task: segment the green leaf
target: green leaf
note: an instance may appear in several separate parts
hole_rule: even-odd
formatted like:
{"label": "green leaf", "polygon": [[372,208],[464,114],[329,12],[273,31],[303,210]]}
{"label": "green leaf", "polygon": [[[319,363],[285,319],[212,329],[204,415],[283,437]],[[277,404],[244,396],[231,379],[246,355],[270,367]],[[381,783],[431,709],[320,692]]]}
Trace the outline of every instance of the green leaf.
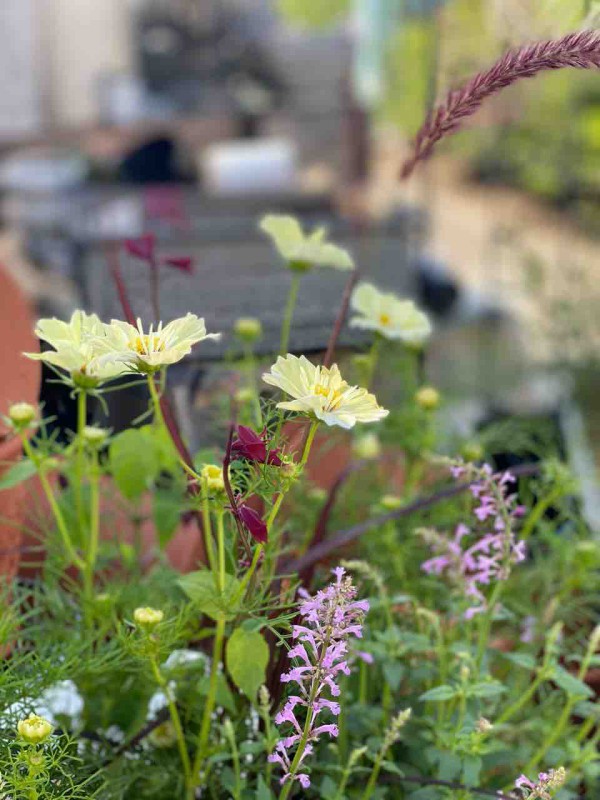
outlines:
{"label": "green leaf", "polygon": [[253,702],[260,686],[265,682],[267,665],[269,660],[269,649],[264,639],[260,633],[246,630],[242,628],[237,628],[227,642],[226,651],[227,669],[236,686]]}
{"label": "green leaf", "polygon": [[273,796],[262,775],[259,775],[257,785],[255,796],[255,800],[273,800]]}
{"label": "green leaf", "polygon": [[200,611],[215,620],[222,619],[231,619],[235,616],[239,603],[234,603],[235,598],[238,594],[240,583],[233,575],[225,574],[225,587],[222,594],[217,587],[214,573],[209,570],[204,569],[182,576],[178,581],[180,587]]}
{"label": "green leaf", "polygon": [[479,683],[473,685],[468,688],[467,693],[470,696],[481,698],[489,698],[498,696],[506,691],[506,687],[496,681],[487,681]]}
{"label": "green leaf", "polygon": [[426,692],[419,697],[419,700],[426,702],[440,702],[452,699],[457,696],[457,690],[449,685],[440,685]]}
{"label": "green leaf", "polygon": [[164,549],[170,540],[173,534],[176,530],[180,521],[183,504],[183,498],[180,492],[176,492],[171,489],[157,489],[153,496],[153,516],[158,538],[159,548]]}
{"label": "green leaf", "polygon": [[527,653],[503,653],[502,655],[504,658],[517,666],[521,667],[530,671],[534,670],[536,666],[536,662],[533,656]]}
{"label": "green leaf", "polygon": [[323,780],[322,780],[320,785],[319,796],[325,800],[333,800],[337,795],[337,785],[335,781],[329,776],[324,776]]}
{"label": "green leaf", "polygon": [[126,430],[114,438],[110,446],[110,468],[117,487],[124,497],[131,501],[136,501],[149,488],[159,473],[160,467],[160,447],[155,437],[147,427]]}
{"label": "green leaf", "polygon": [[[236,709],[235,699],[232,693],[226,678],[221,672],[217,677],[216,690],[216,704],[223,707],[228,711],[234,713]],[[210,677],[204,674],[197,684],[197,690],[199,695],[204,696],[208,694],[210,683]]]}
{"label": "green leaf", "polygon": [[474,787],[478,786],[480,782],[480,774],[482,767],[482,760],[479,756],[473,755],[467,755],[463,761],[462,777],[463,781],[467,786]]}
{"label": "green leaf", "polygon": [[557,666],[553,678],[554,682],[570,696],[574,697],[589,698],[594,696],[594,691],[586,684],[560,666]]}
{"label": "green leaf", "polygon": [[460,757],[454,753],[450,752],[441,752],[438,757],[439,770],[438,775],[440,780],[451,781],[459,776],[462,767],[462,763]]}
{"label": "green leaf", "polygon": [[405,673],[404,665],[396,661],[389,661],[383,665],[383,673],[386,681],[393,691],[397,690]]}
{"label": "green leaf", "polygon": [[18,485],[36,474],[37,469],[34,463],[27,458],[16,463],[5,472],[0,479],[0,490],[6,490]]}

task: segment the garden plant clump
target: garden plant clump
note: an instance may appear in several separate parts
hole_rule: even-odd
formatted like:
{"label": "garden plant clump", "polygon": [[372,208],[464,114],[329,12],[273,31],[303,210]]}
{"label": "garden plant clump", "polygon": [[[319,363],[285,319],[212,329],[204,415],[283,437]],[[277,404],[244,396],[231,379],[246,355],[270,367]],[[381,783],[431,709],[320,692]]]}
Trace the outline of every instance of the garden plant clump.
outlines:
{"label": "garden plant clump", "polygon": [[[41,408],[18,402],[6,411],[6,424],[22,440],[23,457],[0,481],[3,489],[33,478],[43,497],[40,545],[32,549],[37,567],[3,588],[0,624],[0,798],[136,800],[140,798],[267,800],[274,798],[457,800],[597,797],[600,790],[600,722],[595,697],[600,641],[598,618],[600,550],[580,514],[575,480],[542,439],[519,427],[483,430],[477,441],[449,439],[436,423],[445,398],[425,380],[423,365],[433,325],[413,303],[357,279],[352,257],[320,231],[307,233],[290,217],[269,216],[260,224],[291,273],[290,299],[282,319],[280,352],[260,365],[254,349],[262,334],[260,322],[246,317],[236,325],[238,379],[216,404],[214,437],[220,446],[190,454],[168,402],[168,369],[196,348],[210,348],[214,333],[195,315],[147,326],[131,318],[131,306],[120,285],[126,321],[106,322],[78,310],[69,321],[39,320],[36,332],[47,348],[28,357],[43,360],[69,389],[78,408],[76,430],[59,431]],[[292,353],[296,294],[304,273],[314,268],[341,269],[349,274],[348,290],[323,364]],[[149,413],[124,432],[89,424],[89,408],[101,413],[107,393],[123,391],[133,383],[147,386]],[[334,362],[336,339],[347,311],[370,345],[369,351]],[[196,570],[182,575],[167,558],[175,542],[198,537]],[[537,460],[506,471],[492,457],[508,440],[512,453],[537,447]],[[322,480],[321,466],[333,446],[340,454],[335,482]],[[145,238],[128,249],[155,264],[154,243]]]}

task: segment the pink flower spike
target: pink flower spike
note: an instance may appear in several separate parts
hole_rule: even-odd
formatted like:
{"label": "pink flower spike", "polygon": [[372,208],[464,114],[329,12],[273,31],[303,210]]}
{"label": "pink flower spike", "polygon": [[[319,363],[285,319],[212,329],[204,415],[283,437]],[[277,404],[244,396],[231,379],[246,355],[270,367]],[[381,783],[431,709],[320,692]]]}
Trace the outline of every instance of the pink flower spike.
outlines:
{"label": "pink flower spike", "polygon": [[143,261],[150,262],[154,257],[156,239],[153,234],[146,234],[135,239],[129,239],[125,240],[125,248],[130,255]]}

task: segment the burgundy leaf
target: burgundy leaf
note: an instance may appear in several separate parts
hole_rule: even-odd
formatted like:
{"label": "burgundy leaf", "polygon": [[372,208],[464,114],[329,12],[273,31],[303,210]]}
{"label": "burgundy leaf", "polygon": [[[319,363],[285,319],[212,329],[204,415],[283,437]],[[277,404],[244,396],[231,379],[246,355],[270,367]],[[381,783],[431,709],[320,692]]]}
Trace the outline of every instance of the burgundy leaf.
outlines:
{"label": "burgundy leaf", "polygon": [[125,240],[125,247],[128,253],[132,256],[148,262],[154,258],[154,254],[156,242],[156,237],[152,234],[146,234],[137,238]]}
{"label": "burgundy leaf", "polygon": [[193,274],[194,270],[194,265],[192,257],[165,257],[162,262],[168,266],[178,269],[189,274]]}
{"label": "burgundy leaf", "polygon": [[232,452],[237,458],[241,458],[258,463],[265,463],[274,466],[281,466],[282,462],[278,455],[278,450],[268,451],[265,439],[265,434],[260,435],[247,426],[239,425],[237,429],[237,439],[232,446]]}
{"label": "burgundy leaf", "polygon": [[239,517],[250,533],[255,540],[260,543],[264,543],[267,541],[268,531],[267,526],[258,513],[248,506],[242,504],[238,506],[237,512]]}

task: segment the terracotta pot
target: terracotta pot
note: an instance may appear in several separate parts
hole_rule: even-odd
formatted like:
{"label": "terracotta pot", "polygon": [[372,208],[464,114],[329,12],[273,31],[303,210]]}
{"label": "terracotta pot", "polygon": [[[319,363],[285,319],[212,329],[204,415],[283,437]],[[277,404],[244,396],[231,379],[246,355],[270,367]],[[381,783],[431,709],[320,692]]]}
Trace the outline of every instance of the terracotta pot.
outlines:
{"label": "terracotta pot", "polygon": [[[0,362],[2,370],[2,379],[0,383],[0,413],[5,413],[12,403],[22,401],[36,404],[39,396],[41,372],[39,363],[24,358],[21,352],[39,350],[39,345],[34,333],[34,319],[33,310],[17,283],[4,269],[0,266]],[[27,506],[28,492],[27,486],[23,484],[8,490],[0,491],[0,581],[10,581],[14,576],[18,565],[23,527],[24,513]],[[0,477],[21,457],[21,444],[0,420]]]}

